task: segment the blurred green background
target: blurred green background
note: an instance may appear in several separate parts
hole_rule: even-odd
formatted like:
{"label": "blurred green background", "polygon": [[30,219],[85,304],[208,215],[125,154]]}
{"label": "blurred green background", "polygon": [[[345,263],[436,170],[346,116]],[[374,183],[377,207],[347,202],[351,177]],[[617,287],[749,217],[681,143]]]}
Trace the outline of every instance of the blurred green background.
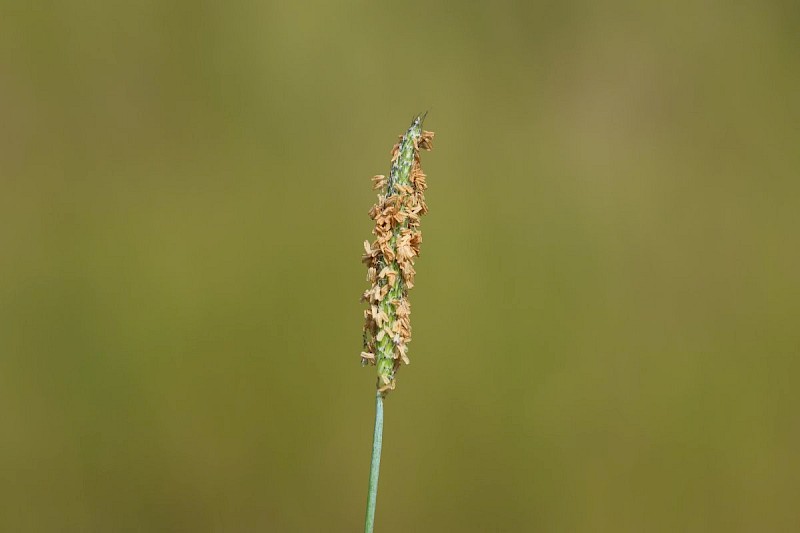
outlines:
{"label": "blurred green background", "polygon": [[575,2],[8,2],[0,24],[0,530],[56,532],[359,531],[363,521],[374,407],[375,372],[359,366],[365,269],[360,262],[363,240],[370,237],[371,175],[389,171],[389,149],[417,112],[431,110],[425,126],[437,133],[434,152],[422,154],[430,186],[413,306],[412,366],[403,369],[388,405],[376,531],[635,531],[800,531],[800,246],[800,11],[797,2]]}

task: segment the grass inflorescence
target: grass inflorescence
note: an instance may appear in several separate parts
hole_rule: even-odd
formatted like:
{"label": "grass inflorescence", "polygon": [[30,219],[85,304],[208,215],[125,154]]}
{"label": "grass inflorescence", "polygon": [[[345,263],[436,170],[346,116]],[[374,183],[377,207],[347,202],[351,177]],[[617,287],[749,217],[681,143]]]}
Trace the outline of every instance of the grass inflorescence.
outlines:
{"label": "grass inflorescence", "polygon": [[422,239],[420,228],[420,217],[427,212],[424,194],[426,187],[426,177],[421,168],[419,150],[431,150],[434,133],[421,129],[425,114],[416,117],[409,128],[391,151],[391,171],[389,177],[383,175],[373,176],[373,188],[378,190],[378,201],[369,211],[370,218],[375,222],[373,242],[365,241],[363,261],[368,267],[367,278],[371,285],[361,298],[369,305],[364,312],[363,349],[361,356],[362,365],[376,365],[378,374],[376,397],[376,411],[365,523],[365,533],[373,533],[381,453],[384,414],[383,397],[396,386],[396,372],[402,364],[408,364],[408,344],[411,340],[409,291],[414,285],[414,259],[419,256]]}
{"label": "grass inflorescence", "polygon": [[379,392],[383,394],[396,387],[396,372],[402,364],[408,364],[408,344],[411,340],[410,307],[408,292],[414,285],[414,259],[419,256],[422,239],[419,218],[427,212],[424,194],[426,187],[426,176],[422,171],[419,154],[421,150],[431,150],[434,133],[422,129],[424,114],[416,117],[409,128],[392,150],[390,176],[378,175],[373,177],[373,188],[379,191],[377,203],[369,210],[369,217],[375,221],[374,242],[365,241],[363,261],[368,267],[367,278],[371,285],[361,298],[369,304],[364,313],[364,345],[361,355],[362,365],[377,365]]}

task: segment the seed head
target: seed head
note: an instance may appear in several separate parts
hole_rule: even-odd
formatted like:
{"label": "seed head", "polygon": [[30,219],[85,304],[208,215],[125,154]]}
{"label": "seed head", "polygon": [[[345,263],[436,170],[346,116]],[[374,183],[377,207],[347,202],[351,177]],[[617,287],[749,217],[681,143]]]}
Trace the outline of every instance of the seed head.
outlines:
{"label": "seed head", "polygon": [[426,175],[422,172],[419,154],[421,150],[431,151],[434,133],[422,130],[423,114],[414,119],[410,127],[391,151],[391,171],[389,176],[377,175],[372,178],[373,188],[378,191],[378,201],[369,211],[370,218],[375,222],[373,242],[365,241],[362,260],[367,266],[367,280],[372,285],[361,296],[368,307],[364,312],[365,322],[361,357],[362,365],[376,365],[378,373],[378,390],[384,394],[395,388],[397,371],[402,364],[409,364],[408,344],[411,340],[410,309],[407,292],[414,286],[414,259],[419,256],[422,237],[419,227],[421,215],[427,213],[424,195],[426,187]]}

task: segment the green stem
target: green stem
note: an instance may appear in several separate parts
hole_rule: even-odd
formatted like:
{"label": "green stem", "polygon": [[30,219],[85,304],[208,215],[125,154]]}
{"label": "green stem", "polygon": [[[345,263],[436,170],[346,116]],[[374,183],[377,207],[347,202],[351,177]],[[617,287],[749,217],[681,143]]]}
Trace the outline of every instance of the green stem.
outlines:
{"label": "green stem", "polygon": [[365,533],[373,533],[376,504],[382,442],[383,422],[383,397],[381,392],[376,393],[376,413],[372,453],[369,482],[367,506],[365,525]]}

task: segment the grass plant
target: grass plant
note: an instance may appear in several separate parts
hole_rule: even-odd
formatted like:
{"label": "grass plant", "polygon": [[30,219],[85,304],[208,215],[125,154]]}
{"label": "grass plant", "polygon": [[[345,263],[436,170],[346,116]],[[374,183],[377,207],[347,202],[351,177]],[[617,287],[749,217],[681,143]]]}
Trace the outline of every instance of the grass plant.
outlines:
{"label": "grass plant", "polygon": [[409,363],[408,344],[411,340],[410,307],[408,292],[414,285],[414,259],[419,256],[422,239],[419,218],[427,212],[424,194],[426,187],[426,177],[421,168],[420,150],[431,150],[434,133],[422,129],[425,114],[416,117],[391,151],[391,170],[389,176],[377,175],[372,178],[374,189],[378,191],[378,201],[368,212],[375,225],[373,230],[374,242],[365,241],[362,260],[367,266],[367,276],[370,286],[362,295],[362,301],[367,303],[363,333],[362,365],[373,365],[377,367],[376,413],[365,525],[365,532],[372,533],[374,524],[381,453],[384,415],[383,403],[387,394],[396,388],[396,376],[401,365]]}

